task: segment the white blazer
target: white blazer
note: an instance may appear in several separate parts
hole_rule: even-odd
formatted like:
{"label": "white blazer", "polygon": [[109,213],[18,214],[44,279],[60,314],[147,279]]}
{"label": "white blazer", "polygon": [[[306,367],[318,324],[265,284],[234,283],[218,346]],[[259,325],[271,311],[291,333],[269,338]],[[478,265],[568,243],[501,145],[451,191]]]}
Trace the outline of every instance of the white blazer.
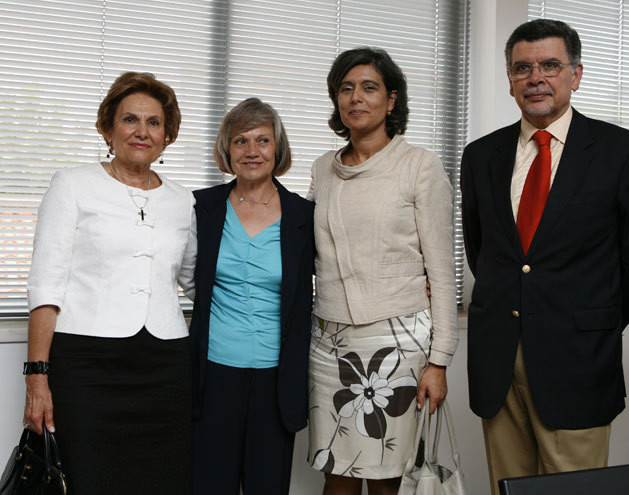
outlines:
{"label": "white blazer", "polygon": [[185,188],[161,176],[162,186],[149,191],[143,221],[133,200],[142,207],[148,192],[123,185],[109,176],[100,163],[56,171],[39,208],[32,261],[28,282],[29,311],[43,305],[55,305],[60,309],[55,332],[104,337],[127,337],[135,335],[144,325],[151,334],[161,339],[173,339],[188,336],[188,331],[178,300],[178,281],[190,299],[194,296],[193,275],[196,258],[196,225],[193,194]]}

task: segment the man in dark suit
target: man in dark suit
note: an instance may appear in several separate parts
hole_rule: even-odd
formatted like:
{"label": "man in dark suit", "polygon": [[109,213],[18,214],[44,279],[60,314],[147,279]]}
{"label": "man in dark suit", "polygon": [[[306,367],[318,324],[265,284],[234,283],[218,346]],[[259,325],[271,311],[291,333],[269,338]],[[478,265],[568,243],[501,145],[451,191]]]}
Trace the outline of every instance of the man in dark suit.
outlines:
{"label": "man in dark suit", "polygon": [[462,183],[465,244],[469,265],[476,279],[469,310],[468,337],[468,369],[471,408],[483,421],[492,493],[498,493],[496,481],[502,478],[597,467],[607,464],[611,420],[624,409],[625,387],[622,366],[622,330],[629,321],[629,131],[583,116],[570,106],[571,92],[578,90],[583,70],[580,60],[581,44],[577,33],[563,22],[538,19],[519,26],[509,38],[505,51],[511,93],[522,112],[522,120],[467,145],[462,161]]}

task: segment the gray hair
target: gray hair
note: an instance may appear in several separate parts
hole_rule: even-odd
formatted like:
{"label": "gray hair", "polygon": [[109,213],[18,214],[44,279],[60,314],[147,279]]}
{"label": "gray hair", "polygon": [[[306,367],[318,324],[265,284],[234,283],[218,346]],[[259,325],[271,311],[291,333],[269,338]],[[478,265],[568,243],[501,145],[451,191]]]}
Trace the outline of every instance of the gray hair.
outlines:
{"label": "gray hair", "polygon": [[269,123],[273,125],[275,142],[275,164],[272,172],[272,176],[280,176],[290,169],[292,159],[291,152],[285,129],[277,112],[268,104],[264,103],[259,98],[248,98],[241,102],[228,112],[223,121],[219,130],[213,152],[213,157],[220,170],[230,174],[234,174],[230,161],[229,151],[231,139],[239,134]]}

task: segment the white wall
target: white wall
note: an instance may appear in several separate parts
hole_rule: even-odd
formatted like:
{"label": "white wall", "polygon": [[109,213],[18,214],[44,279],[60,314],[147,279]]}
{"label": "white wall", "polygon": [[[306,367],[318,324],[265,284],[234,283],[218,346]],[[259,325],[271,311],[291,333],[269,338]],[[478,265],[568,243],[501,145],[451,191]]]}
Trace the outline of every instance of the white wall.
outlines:
{"label": "white wall", "polygon": [[[527,18],[527,0],[472,0],[470,135],[471,140],[519,119],[519,111],[508,91],[503,52],[505,41],[513,29]],[[486,495],[489,491],[482,432],[479,419],[471,413],[468,407],[466,371],[467,332],[462,327],[459,348],[448,373],[449,389],[448,399],[453,413],[461,457],[470,495]],[[24,395],[24,385],[21,368],[26,355],[26,348],[24,343],[0,343],[0,468],[2,468],[21,431],[21,424]],[[293,478],[290,495],[320,495],[323,477],[305,464],[307,449],[307,430],[298,433],[295,451]],[[610,464],[629,463],[629,413],[624,412],[613,424]],[[17,342],[25,340],[24,323],[11,324],[0,321],[0,337],[9,336],[8,340]],[[624,353],[625,380],[629,383],[629,352]],[[624,339],[625,349],[629,349],[629,338],[626,331]],[[466,279],[468,288],[472,285],[473,280],[469,272]],[[440,452],[447,457],[448,450],[443,444]]]}
{"label": "white wall", "polygon": [[22,373],[22,366],[26,356],[26,343],[1,343],[0,348],[0,471],[2,471],[12,449],[16,445],[22,430],[22,417],[24,404],[25,390]]}

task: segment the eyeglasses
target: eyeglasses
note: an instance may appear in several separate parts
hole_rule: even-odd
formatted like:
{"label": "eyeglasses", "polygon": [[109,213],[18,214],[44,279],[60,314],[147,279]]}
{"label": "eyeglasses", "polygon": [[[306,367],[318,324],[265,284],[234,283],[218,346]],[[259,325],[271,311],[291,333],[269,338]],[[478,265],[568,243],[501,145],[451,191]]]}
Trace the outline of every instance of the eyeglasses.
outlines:
{"label": "eyeglasses", "polygon": [[569,63],[561,63],[556,60],[548,60],[537,63],[532,63],[520,62],[513,64],[513,66],[507,68],[510,75],[510,79],[513,81],[523,80],[529,78],[532,74],[534,68],[537,67],[543,77],[557,77],[563,68],[572,65]]}

